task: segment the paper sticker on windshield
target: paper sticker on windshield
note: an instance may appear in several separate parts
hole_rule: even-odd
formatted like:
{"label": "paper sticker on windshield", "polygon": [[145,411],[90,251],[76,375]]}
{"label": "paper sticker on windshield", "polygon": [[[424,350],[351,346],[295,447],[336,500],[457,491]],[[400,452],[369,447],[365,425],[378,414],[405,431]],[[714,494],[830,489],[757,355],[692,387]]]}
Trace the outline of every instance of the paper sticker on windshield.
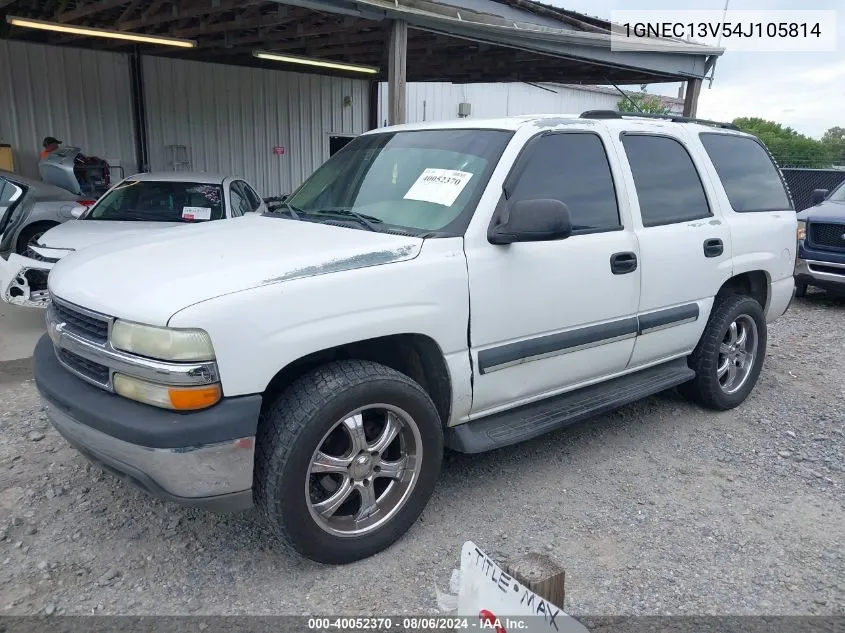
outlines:
{"label": "paper sticker on windshield", "polygon": [[473,174],[468,172],[436,168],[426,168],[420,176],[404,196],[404,198],[429,202],[446,206],[451,206],[466,186]]}
{"label": "paper sticker on windshield", "polygon": [[205,207],[199,207],[185,206],[182,211],[182,218],[188,220],[211,220],[211,208]]}

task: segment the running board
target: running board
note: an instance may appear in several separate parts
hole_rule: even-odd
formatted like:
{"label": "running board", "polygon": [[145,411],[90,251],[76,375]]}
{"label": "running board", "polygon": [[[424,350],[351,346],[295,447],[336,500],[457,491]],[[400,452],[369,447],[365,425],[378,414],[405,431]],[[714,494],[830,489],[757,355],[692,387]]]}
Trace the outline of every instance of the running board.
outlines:
{"label": "running board", "polygon": [[687,382],[695,377],[695,372],[687,366],[686,357],[527,405],[455,426],[446,430],[445,441],[448,448],[465,453],[478,453],[518,443],[584,420]]}

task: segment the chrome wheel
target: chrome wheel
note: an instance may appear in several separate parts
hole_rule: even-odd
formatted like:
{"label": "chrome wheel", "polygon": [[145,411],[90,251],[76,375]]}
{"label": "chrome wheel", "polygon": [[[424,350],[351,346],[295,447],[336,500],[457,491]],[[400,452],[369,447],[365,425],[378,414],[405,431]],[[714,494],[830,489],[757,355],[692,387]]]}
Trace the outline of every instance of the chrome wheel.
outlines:
{"label": "chrome wheel", "polygon": [[753,368],[757,353],[759,339],[756,322],[749,315],[741,314],[730,324],[719,347],[719,354],[717,368],[718,381],[723,391],[729,394],[737,392],[746,382]]}
{"label": "chrome wheel", "polygon": [[335,423],[323,437],[311,458],[305,484],[305,494],[311,516],[322,529],[331,534],[344,537],[357,537],[375,531],[393,518],[405,504],[417,482],[422,461],[422,442],[418,425],[408,413],[394,406],[383,404],[374,404],[351,412]]}

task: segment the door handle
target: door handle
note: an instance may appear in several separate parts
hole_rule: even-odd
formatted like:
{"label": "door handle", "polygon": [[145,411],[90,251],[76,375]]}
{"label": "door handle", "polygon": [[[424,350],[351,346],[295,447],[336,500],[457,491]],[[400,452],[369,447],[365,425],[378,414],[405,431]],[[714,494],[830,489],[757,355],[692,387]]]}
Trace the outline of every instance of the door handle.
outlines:
{"label": "door handle", "polygon": [[712,238],[704,241],[703,247],[704,253],[707,258],[717,257],[723,254],[724,248],[722,240],[718,238]]}
{"label": "door handle", "polygon": [[635,253],[631,252],[621,252],[611,255],[610,260],[610,267],[613,274],[618,275],[630,273],[636,270],[637,266],[637,258]]}

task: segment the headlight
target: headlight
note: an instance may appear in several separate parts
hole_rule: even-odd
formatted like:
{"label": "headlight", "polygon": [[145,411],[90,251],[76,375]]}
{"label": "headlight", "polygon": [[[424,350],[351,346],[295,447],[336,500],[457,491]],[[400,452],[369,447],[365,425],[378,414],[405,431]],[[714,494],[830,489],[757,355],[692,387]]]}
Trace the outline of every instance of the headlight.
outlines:
{"label": "headlight", "polygon": [[139,324],[127,321],[118,320],[113,324],[110,336],[111,345],[117,349],[151,358],[170,361],[214,361],[215,355],[209,335],[205,331],[198,329],[177,329],[163,328]]}
{"label": "headlight", "polygon": [[162,408],[185,411],[207,408],[217,403],[222,398],[222,392],[219,384],[196,387],[177,387],[156,384],[136,378],[116,373],[113,377],[113,385],[116,393],[129,399]]}
{"label": "headlight", "polygon": [[803,241],[806,237],[806,225],[807,225],[806,221],[799,220],[798,223],[796,236],[798,241]]}

